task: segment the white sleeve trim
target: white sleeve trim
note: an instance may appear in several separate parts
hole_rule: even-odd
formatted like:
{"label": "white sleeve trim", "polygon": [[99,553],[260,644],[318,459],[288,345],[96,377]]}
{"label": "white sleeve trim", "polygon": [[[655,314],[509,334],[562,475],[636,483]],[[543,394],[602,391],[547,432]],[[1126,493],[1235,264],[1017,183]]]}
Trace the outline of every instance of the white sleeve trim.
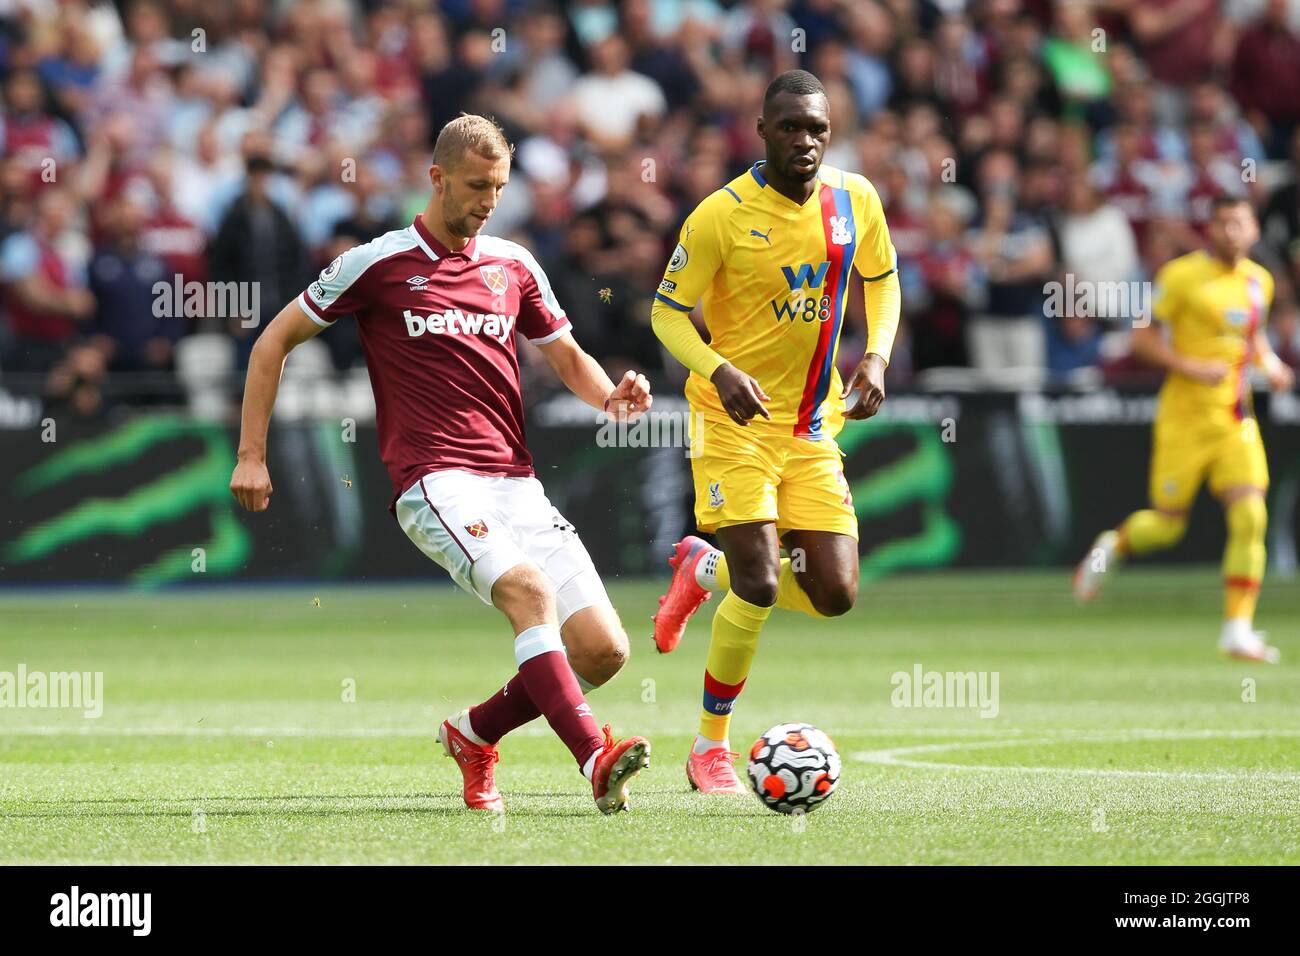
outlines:
{"label": "white sleeve trim", "polygon": [[298,296],[298,304],[312,321],[319,326],[323,328],[330,328],[334,323],[326,320],[317,315],[306,296],[305,291]]}
{"label": "white sleeve trim", "polygon": [[547,344],[557,339],[563,335],[571,331],[572,325],[566,320],[563,326],[555,331],[545,336],[538,338],[531,338],[527,341],[535,345],[542,345]]}

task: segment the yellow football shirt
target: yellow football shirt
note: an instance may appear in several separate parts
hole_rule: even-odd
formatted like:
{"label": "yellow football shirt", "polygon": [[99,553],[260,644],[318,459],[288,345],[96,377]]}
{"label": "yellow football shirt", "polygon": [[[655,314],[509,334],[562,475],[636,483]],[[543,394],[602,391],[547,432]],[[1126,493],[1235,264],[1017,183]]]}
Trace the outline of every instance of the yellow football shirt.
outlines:
{"label": "yellow football shirt", "polygon": [[[790,427],[794,435],[815,440],[834,435],[843,423],[842,383],[834,364],[853,268],[867,281],[882,279],[896,270],[896,259],[878,194],[866,178],[822,165],[813,194],[801,206],[766,185],[761,162],[705,199],[686,219],[657,295],[658,300],[688,313],[700,302],[714,351],[757,380],[772,400],[766,404],[774,424]],[[692,372],[686,387],[686,398],[706,419],[729,420],[712,383]]]}
{"label": "yellow football shirt", "polygon": [[1164,418],[1186,419],[1190,424],[1229,424],[1251,416],[1253,411],[1246,366],[1254,358],[1252,342],[1255,331],[1266,322],[1274,290],[1274,279],[1264,267],[1245,258],[1233,268],[1201,250],[1169,261],[1156,275],[1152,306],[1153,317],[1169,326],[1172,348],[1181,355],[1226,363],[1230,373],[1217,385],[1204,384],[1177,374],[1168,375],[1160,393],[1159,414]]}

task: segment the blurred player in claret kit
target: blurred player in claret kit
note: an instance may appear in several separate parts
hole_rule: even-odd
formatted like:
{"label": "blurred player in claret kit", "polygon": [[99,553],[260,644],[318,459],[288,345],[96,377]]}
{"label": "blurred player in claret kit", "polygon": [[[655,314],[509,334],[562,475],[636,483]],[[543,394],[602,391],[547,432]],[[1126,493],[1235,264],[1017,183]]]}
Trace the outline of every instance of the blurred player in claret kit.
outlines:
{"label": "blurred player in claret kit", "polygon": [[1224,506],[1228,534],[1222,565],[1225,592],[1224,617],[1218,648],[1226,655],[1247,660],[1277,662],[1279,655],[1252,626],[1266,557],[1268,467],[1251,396],[1247,364],[1259,366],[1275,391],[1294,388],[1294,375],[1272,350],[1264,329],[1275,286],[1269,271],[1246,256],[1261,236],[1255,214],[1245,198],[1216,198],[1208,231],[1210,248],[1170,260],[1156,275],[1152,311],[1156,323],[1133,330],[1133,354],[1166,372],[1154,423],[1149,483],[1151,508],[1134,512],[1118,528],[1103,532],[1075,571],[1074,588],[1079,601],[1094,600],[1104,579],[1123,559],[1172,547],[1183,537],[1190,509],[1203,480]]}
{"label": "blurred player in claret kit", "polygon": [[267,428],[286,356],[294,347],[349,315],[355,314],[374,392],[380,449],[395,486],[391,509],[409,538],[463,588],[504,613],[513,630],[517,673],[495,696],[442,722],[438,740],[463,771],[465,803],[471,808],[500,812],[505,808],[494,781],[495,744],[508,732],[543,714],[591,782],[597,806],[605,814],[627,808],[627,782],[649,762],[650,745],[642,736],[615,742],[606,724],[603,737],[583,692],[612,678],[627,658],[627,637],[576,529],[548,501],[525,444],[515,330],[537,345],[566,387],[594,408],[633,420],[651,407],[647,379],[629,370],[616,388],[595,360],[578,347],[545,275],[530,252],[510,241],[480,234],[509,178],[513,149],[493,120],[466,114],[448,123],[436,141],[430,175],[433,196],[412,225],[353,248],[336,258],[302,294],[281,311],[258,339],[249,362],[238,461],[230,484],[234,496],[250,512],[267,509],[272,488],[265,458]]}
{"label": "blurred player in claret kit", "polygon": [[[694,422],[702,417],[701,454],[692,461],[697,526],[718,536],[720,551],[695,536],[678,543],[670,562],[675,573],[655,619],[655,645],[664,654],[676,648],[688,620],[715,589],[727,592],[715,613],[704,681],[702,722],[686,767],[689,783],[705,793],[743,793],[728,738],[732,708],[748,676],[761,630],[774,605],[821,617],[844,615],[855,603],[859,578],[858,524],[835,439],[846,418],[863,419],[875,414],[884,398],[884,375],[899,320],[900,298],[896,259],[879,197],[866,178],[821,164],[830,136],[829,107],[822,85],[811,73],[796,69],[776,77],[766,91],[757,133],[765,142],[766,159],[704,200],[685,221],[653,306],[653,327],[669,351],[691,371],[686,390]],[[844,386],[834,364],[853,270],[866,280],[867,353]],[[698,302],[712,340],[706,345],[688,317]],[[845,412],[845,399],[858,392],[857,402]],[[780,557],[782,544],[800,561]]]}

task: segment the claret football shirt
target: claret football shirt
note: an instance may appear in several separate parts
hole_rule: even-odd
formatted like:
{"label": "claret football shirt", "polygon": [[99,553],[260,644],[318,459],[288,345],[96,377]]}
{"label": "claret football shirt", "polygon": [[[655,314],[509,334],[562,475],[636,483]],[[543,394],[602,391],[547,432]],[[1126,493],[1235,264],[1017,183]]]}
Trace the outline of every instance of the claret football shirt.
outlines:
{"label": "claret football shirt", "polygon": [[356,318],[375,398],[380,450],[393,482],[394,500],[429,471],[456,469],[498,476],[528,476],[533,473],[531,457],[526,447],[515,332],[541,345],[563,336],[571,327],[535,257],[518,244],[494,236],[476,236],[463,250],[451,251],[441,244],[417,217],[413,224],[348,250],[331,262],[296,300],[311,319],[325,328],[348,314]]}

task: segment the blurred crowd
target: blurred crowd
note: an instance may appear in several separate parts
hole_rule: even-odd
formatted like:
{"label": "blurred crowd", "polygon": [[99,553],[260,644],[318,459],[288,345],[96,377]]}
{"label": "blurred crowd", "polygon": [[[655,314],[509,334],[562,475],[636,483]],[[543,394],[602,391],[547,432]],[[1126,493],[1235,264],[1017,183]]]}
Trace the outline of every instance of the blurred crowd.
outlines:
{"label": "blurred crowd", "polygon": [[[427,201],[430,146],[442,124],[463,110],[494,115],[517,146],[515,172],[488,230],[526,243],[544,264],[584,346],[619,372],[630,364],[677,377],[649,328],[650,302],[681,221],[696,203],[763,155],[753,124],[770,77],[798,65],[816,72],[828,90],[834,134],[825,161],[866,175],[881,192],[900,262],[905,317],[888,379],[894,387],[958,380],[1017,387],[1142,381],[1125,348],[1129,314],[1044,316],[1044,284],[1059,280],[1147,280],[1164,261],[1199,246],[1214,195],[1244,194],[1260,213],[1265,235],[1255,254],[1278,278],[1271,328],[1280,355],[1300,360],[1300,190],[1300,0],[277,0],[0,0],[0,388],[41,391],[47,401],[92,416],[119,402],[168,402],[216,368],[232,398],[256,332],[343,249],[410,222]],[[158,283],[256,282],[262,321],[252,324],[228,312],[159,307]],[[320,338],[323,375],[353,373],[361,359],[355,330],[343,323]],[[860,357],[866,332],[849,326],[840,359],[846,366]]]}

